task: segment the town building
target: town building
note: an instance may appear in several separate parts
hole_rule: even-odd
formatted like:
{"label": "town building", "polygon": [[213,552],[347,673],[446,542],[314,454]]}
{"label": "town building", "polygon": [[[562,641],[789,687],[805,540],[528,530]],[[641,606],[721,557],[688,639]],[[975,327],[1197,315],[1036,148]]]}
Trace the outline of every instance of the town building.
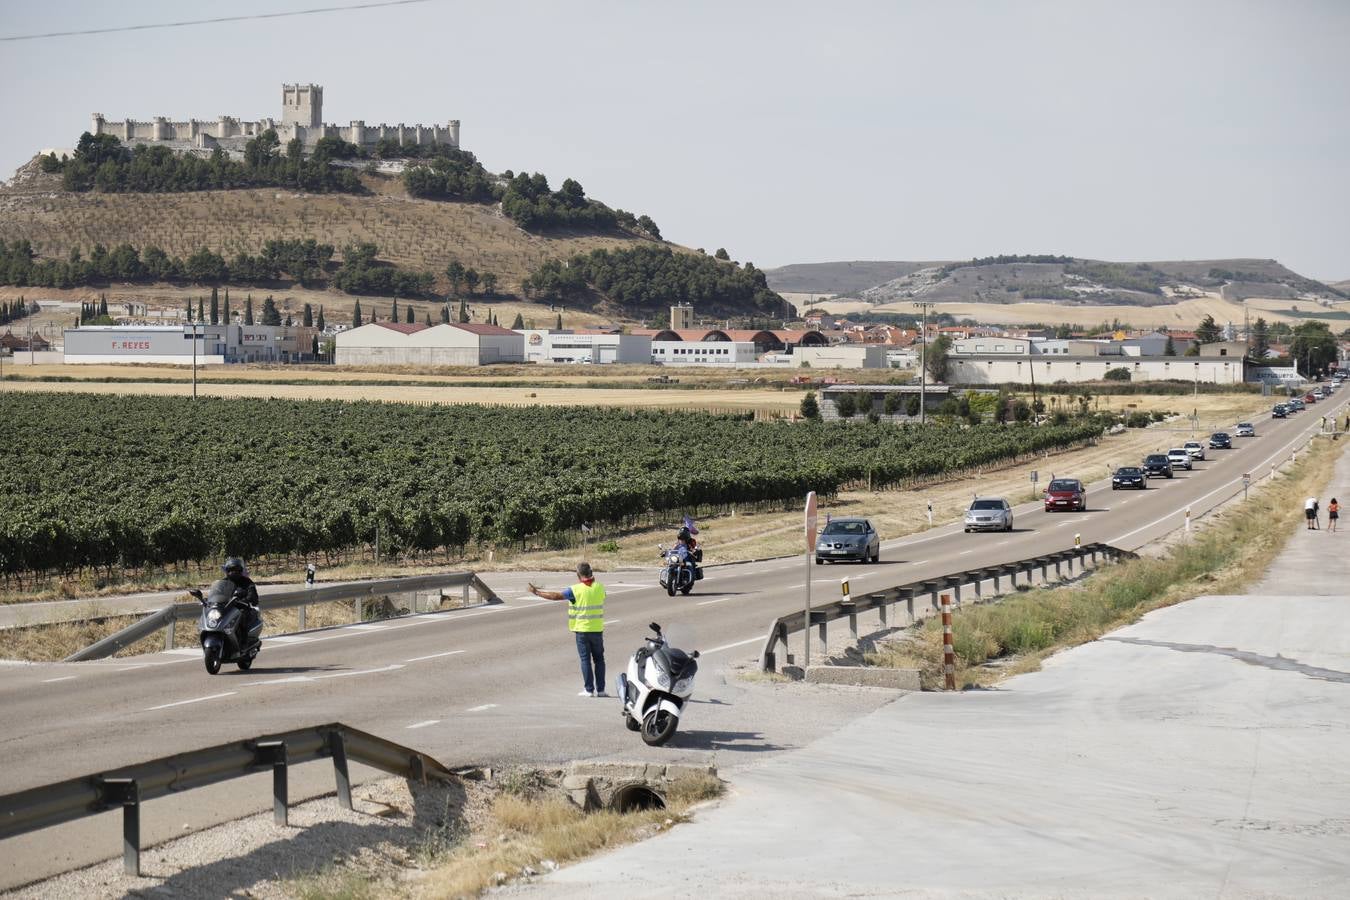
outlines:
{"label": "town building", "polygon": [[521,363],[525,362],[524,337],[521,333],[496,325],[476,323],[408,324],[379,321],[343,331],[335,336],[335,362],[340,365],[373,366],[396,365],[449,366],[476,366],[503,363]]}
{"label": "town building", "polygon": [[64,361],[69,364],[146,363],[192,365],[194,360],[194,343],[197,364],[249,363],[253,362],[290,363],[312,360],[317,329],[300,326],[230,325],[164,326],[85,326],[64,330]]}

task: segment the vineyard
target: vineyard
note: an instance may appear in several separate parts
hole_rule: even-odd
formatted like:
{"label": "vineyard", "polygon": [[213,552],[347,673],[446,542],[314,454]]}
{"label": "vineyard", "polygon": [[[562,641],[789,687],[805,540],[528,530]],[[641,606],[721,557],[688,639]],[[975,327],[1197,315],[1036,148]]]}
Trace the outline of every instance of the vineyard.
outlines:
{"label": "vineyard", "polygon": [[0,476],[0,574],[7,582],[59,573],[181,565],[236,554],[249,558],[297,555],[334,559],[373,548],[402,555],[453,554],[466,546],[546,541],[590,523],[632,524],[654,513],[797,501],[811,489],[828,496],[847,484],[868,481],[878,488],[1080,442],[1100,434],[1099,424],[1086,419],[1055,427],[759,422],[704,413],[561,408],[432,407],[356,402],[0,394],[0,417],[9,433]]}

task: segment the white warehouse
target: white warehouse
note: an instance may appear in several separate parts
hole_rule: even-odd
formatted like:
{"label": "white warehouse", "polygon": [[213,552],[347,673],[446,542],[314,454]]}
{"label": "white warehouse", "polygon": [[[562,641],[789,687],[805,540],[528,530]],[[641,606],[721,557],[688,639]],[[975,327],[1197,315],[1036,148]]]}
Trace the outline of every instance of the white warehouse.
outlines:
{"label": "white warehouse", "polygon": [[758,361],[758,348],[753,341],[708,341],[652,340],[649,362],[668,365],[725,365],[732,366],[753,364]]}
{"label": "white warehouse", "polygon": [[648,364],[652,361],[651,340],[650,336],[599,332],[552,331],[541,329],[527,329],[520,332],[524,336],[525,361],[535,363],[583,363],[606,364],[613,363]]}
{"label": "white warehouse", "polygon": [[384,365],[468,366],[524,362],[524,337],[519,333],[496,325],[473,323],[454,323],[433,325],[375,322],[341,332],[335,337],[335,363],[339,365],[373,366]]}

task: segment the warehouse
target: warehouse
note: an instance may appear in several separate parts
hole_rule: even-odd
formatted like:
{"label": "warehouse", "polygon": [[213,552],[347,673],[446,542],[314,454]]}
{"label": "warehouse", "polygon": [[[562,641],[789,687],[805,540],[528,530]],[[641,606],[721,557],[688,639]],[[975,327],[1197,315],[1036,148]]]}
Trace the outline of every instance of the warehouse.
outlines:
{"label": "warehouse", "polygon": [[541,329],[525,329],[520,332],[524,339],[526,361],[536,363],[584,363],[607,364],[611,363],[646,364],[651,362],[651,340],[649,336],[593,331],[553,331]]}
{"label": "warehouse", "polygon": [[961,384],[1040,383],[1100,381],[1113,369],[1126,369],[1131,381],[1176,380],[1223,384],[1235,384],[1244,382],[1244,360],[1240,357],[1123,357],[1119,356],[1015,357],[969,354],[960,356],[949,354],[947,382]]}
{"label": "warehouse", "polygon": [[339,365],[376,366],[387,365],[468,366],[525,362],[523,334],[496,325],[472,323],[450,323],[434,325],[377,322],[346,330],[336,335],[335,362]]}
{"label": "warehouse", "polygon": [[[71,364],[146,363],[192,365],[194,357],[194,328],[190,325],[171,326],[87,326],[64,330],[64,362]],[[196,361],[199,365],[241,362],[299,362],[310,359],[317,332],[314,328],[253,325],[203,325],[195,327]]]}

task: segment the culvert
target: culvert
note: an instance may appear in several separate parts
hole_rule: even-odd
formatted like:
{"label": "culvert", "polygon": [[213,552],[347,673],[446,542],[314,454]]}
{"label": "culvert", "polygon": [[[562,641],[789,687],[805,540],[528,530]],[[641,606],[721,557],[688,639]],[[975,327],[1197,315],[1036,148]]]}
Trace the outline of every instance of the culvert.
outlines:
{"label": "culvert", "polygon": [[610,800],[609,807],[613,810],[621,813],[666,808],[665,797],[645,783],[629,783],[620,786],[615,789]]}

